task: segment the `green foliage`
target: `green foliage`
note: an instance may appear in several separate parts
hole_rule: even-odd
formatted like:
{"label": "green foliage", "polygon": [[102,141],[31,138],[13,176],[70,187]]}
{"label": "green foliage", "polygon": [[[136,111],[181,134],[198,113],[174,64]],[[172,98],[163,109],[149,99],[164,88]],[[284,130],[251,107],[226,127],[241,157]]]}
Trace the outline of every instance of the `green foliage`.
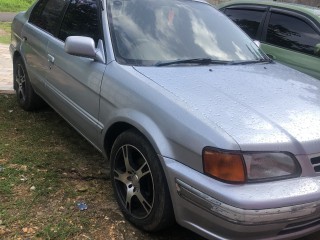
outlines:
{"label": "green foliage", "polygon": [[36,0],[1,0],[0,8],[0,12],[15,12],[24,11],[28,9],[35,1]]}
{"label": "green foliage", "polygon": [[0,43],[7,44],[9,44],[11,39],[11,23],[7,22],[0,22]]}

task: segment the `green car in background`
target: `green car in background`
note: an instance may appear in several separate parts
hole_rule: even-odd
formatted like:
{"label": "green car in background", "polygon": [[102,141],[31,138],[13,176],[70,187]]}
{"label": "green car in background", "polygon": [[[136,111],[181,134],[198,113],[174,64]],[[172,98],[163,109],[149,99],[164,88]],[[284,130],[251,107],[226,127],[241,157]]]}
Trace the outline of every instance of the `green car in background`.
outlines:
{"label": "green car in background", "polygon": [[253,39],[261,42],[261,48],[273,59],[314,77],[320,79],[320,8],[313,7],[297,4],[283,3],[271,1],[235,0],[218,5],[217,8],[223,12],[237,24]]}

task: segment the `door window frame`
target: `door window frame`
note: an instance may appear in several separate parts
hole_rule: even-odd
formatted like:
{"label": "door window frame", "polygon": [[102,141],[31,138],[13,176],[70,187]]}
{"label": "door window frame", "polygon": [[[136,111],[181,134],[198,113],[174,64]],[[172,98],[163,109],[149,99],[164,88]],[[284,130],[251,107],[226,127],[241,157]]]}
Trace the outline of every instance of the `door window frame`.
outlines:
{"label": "door window frame", "polygon": [[266,19],[269,9],[269,7],[265,5],[246,4],[237,4],[233,5],[230,5],[220,10],[227,16],[225,11],[229,9],[241,10],[252,11],[264,12],[263,15],[262,19],[260,23],[257,31],[256,36],[253,40],[260,40],[262,36],[263,31],[263,27],[265,23]]}

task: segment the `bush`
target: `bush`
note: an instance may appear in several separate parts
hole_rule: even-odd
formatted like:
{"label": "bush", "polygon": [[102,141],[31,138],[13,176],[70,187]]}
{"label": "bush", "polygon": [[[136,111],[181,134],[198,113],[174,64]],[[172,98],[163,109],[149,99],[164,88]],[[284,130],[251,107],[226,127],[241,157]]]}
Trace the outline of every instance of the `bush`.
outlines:
{"label": "bush", "polygon": [[34,0],[1,0],[0,8],[0,12],[17,12],[21,11],[26,10],[36,1]]}

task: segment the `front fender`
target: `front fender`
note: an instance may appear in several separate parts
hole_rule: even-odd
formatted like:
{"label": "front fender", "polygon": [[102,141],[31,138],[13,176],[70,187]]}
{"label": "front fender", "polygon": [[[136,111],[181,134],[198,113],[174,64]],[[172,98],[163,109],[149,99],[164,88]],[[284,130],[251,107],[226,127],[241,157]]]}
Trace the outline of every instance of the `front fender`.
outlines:
{"label": "front fender", "polygon": [[[131,126],[136,129],[142,134],[146,137],[153,147],[157,154],[164,156],[173,156],[172,149],[169,141],[156,123],[148,116],[136,110],[127,108],[125,109],[120,109],[116,111],[109,117],[108,121],[105,125],[104,129],[102,133],[102,137],[101,142],[103,142],[106,135],[109,129],[113,126],[118,123],[122,123]],[[121,132],[121,129],[118,130]]]}

